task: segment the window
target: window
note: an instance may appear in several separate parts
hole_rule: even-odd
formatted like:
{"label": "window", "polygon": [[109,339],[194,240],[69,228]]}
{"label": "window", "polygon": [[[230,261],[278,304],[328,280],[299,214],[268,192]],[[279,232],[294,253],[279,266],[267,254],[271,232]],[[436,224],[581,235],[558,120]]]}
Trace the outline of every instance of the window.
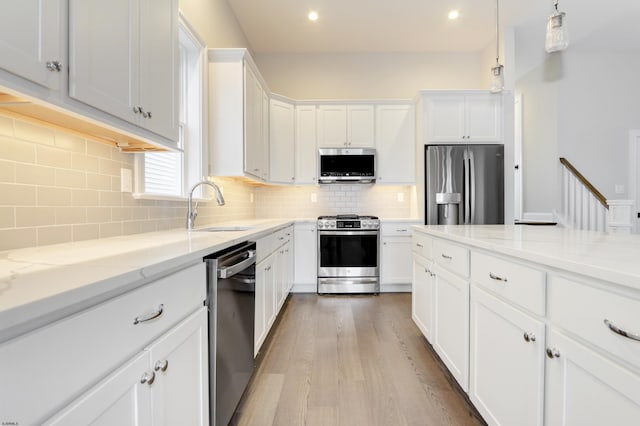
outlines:
{"label": "window", "polygon": [[205,51],[205,45],[181,15],[179,33],[179,136],[178,147],[181,152],[164,152],[139,154],[136,159],[136,198],[168,199],[187,197],[191,186],[202,179],[204,174],[203,129],[203,112]]}

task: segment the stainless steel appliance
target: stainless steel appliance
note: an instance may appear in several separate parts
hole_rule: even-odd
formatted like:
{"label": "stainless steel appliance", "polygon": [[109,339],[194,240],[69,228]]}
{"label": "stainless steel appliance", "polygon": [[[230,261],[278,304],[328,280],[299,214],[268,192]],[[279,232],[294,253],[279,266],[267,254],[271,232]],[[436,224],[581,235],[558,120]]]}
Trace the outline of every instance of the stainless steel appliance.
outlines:
{"label": "stainless steel appliance", "polygon": [[425,224],[504,224],[504,145],[430,145],[425,147]]}
{"label": "stainless steel appliance", "polygon": [[347,183],[374,183],[376,179],[376,150],[372,148],[320,148],[318,159],[319,183],[324,184]]}
{"label": "stainless steel appliance", "polygon": [[337,216],[320,216],[317,221],[318,234],[318,281],[317,290],[318,294],[337,293],[379,293],[380,289],[379,276],[379,236],[380,220],[374,216],[339,215]]}
{"label": "stainless steel appliance", "polygon": [[207,265],[207,304],[209,312],[209,352],[210,414],[211,424],[227,426],[254,370],[254,356],[255,278],[256,242],[244,242],[204,258]]}

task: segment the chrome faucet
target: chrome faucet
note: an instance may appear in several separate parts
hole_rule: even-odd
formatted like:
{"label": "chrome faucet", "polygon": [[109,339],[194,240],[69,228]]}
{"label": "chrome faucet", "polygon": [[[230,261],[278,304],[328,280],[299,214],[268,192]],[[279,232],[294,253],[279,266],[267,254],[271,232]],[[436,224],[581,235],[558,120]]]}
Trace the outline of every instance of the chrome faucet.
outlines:
{"label": "chrome faucet", "polygon": [[188,198],[188,206],[187,227],[188,231],[193,229],[198,212],[197,213],[198,202],[196,202],[195,209],[192,205],[193,193],[198,186],[205,185],[209,185],[215,190],[217,202],[219,206],[223,206],[225,202],[224,198],[220,189],[213,181],[208,180],[204,180],[197,183],[191,188]]}

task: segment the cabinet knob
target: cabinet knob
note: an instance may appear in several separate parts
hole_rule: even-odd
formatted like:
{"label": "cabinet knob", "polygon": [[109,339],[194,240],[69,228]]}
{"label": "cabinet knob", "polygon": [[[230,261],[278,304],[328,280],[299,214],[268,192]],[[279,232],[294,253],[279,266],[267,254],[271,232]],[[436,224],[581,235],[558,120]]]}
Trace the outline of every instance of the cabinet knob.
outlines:
{"label": "cabinet knob", "polygon": [[536,337],[534,333],[531,333],[525,332],[523,336],[525,341],[528,342],[534,342],[536,341]]}
{"label": "cabinet knob", "polygon": [[62,64],[58,61],[47,61],[46,63],[46,67],[49,71],[54,72],[60,72],[62,69]]}
{"label": "cabinet knob", "polygon": [[547,356],[551,359],[560,357],[560,353],[558,349],[554,348],[547,348],[546,351]]}
{"label": "cabinet knob", "polygon": [[134,106],[133,108],[133,112],[136,114],[140,113],[142,112],[142,108],[139,106]]}
{"label": "cabinet knob", "polygon": [[141,113],[143,117],[144,118],[148,118],[148,119],[152,118],[152,114],[149,110],[149,112],[142,111],[141,109]]}
{"label": "cabinet knob", "polygon": [[145,384],[149,385],[149,386],[153,384],[155,380],[155,373],[152,371],[148,371],[143,374],[140,381],[141,384]]}
{"label": "cabinet knob", "polygon": [[168,366],[168,360],[164,359],[166,360],[159,360],[155,363],[154,368],[155,372],[160,371],[164,372],[167,370]]}

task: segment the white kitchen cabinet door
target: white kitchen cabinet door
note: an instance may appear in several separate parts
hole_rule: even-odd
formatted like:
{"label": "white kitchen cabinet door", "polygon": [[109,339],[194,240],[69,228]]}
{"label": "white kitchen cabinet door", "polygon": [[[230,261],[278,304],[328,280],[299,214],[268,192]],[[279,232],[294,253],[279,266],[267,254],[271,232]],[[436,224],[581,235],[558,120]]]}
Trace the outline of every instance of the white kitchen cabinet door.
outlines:
{"label": "white kitchen cabinet door", "polygon": [[465,116],[465,97],[462,95],[449,95],[445,96],[430,96],[425,99],[425,124],[427,140],[430,141],[453,142],[463,141],[463,137],[466,137]]}
{"label": "white kitchen cabinet door", "polygon": [[465,96],[465,112],[466,134],[471,142],[496,142],[502,140],[501,124],[502,96],[498,94],[470,94]]}
{"label": "white kitchen cabinet door", "polygon": [[295,177],[295,158],[294,154],[295,150],[295,109],[293,104],[273,99],[270,102],[269,151],[269,164],[270,182],[285,183],[293,184]]}
{"label": "white kitchen cabinet door", "polygon": [[63,48],[66,38],[66,30],[63,26],[64,4],[62,0],[4,0],[2,6],[4,11],[0,16],[0,68],[48,88],[59,89],[63,77],[67,72],[67,64],[63,57]]}
{"label": "white kitchen cabinet door", "polygon": [[263,94],[262,86],[252,70],[245,63],[245,98],[244,103],[245,107],[244,120],[244,157],[245,164],[244,168],[245,172],[261,179],[263,171],[262,163],[263,159],[262,109],[263,102],[262,98]]}
{"label": "white kitchen cabinet door", "polygon": [[305,287],[309,291],[317,289],[317,226],[315,222],[312,223],[296,223],[294,227],[294,259],[295,263],[294,268],[294,284],[298,286]]}
{"label": "white kitchen cabinet door", "polygon": [[178,68],[179,64],[178,41],[178,0],[140,0],[140,51],[139,105],[143,108],[144,114],[139,115],[139,121],[141,126],[155,133],[177,142],[179,138],[179,81]]}
{"label": "white kitchen cabinet door", "polygon": [[413,261],[412,314],[412,318],[427,340],[432,342],[433,307],[433,295],[435,280],[435,276],[432,270],[432,262],[418,256],[414,256]]}
{"label": "white kitchen cabinet door", "polygon": [[[153,371],[150,367],[150,357],[148,352],[143,352],[117,370],[77,400],[45,423],[45,425],[104,425],[143,426],[152,425],[151,402],[151,376],[155,379]],[[142,377],[147,377],[146,382],[142,382]]]}
{"label": "white kitchen cabinet door", "polygon": [[100,0],[69,0],[69,95],[73,98],[129,122],[136,123],[139,117],[133,108],[138,106],[137,89],[139,85],[140,72],[138,59],[140,55],[139,30],[139,0],[119,0],[107,2]]}
{"label": "white kitchen cabinet door", "polygon": [[345,147],[348,145],[347,132],[347,105],[320,105],[318,108],[318,148],[335,147]]}
{"label": "white kitchen cabinet door", "polygon": [[204,426],[209,425],[208,336],[207,308],[203,307],[149,347],[151,364],[156,376],[152,389],[153,424],[169,426],[179,424]]}
{"label": "white kitchen cabinet door", "polygon": [[[261,147],[261,155],[260,159],[261,175],[262,180],[267,181],[269,180],[270,152],[269,142],[270,130],[270,117],[269,100],[270,102],[269,93],[265,89],[261,87],[262,93],[262,108],[261,129],[262,137],[260,141]],[[290,159],[293,161],[293,154]],[[292,171],[294,166],[291,166]],[[292,172],[293,177],[293,171]]]}
{"label": "white kitchen cabinet door", "polygon": [[434,271],[436,275],[433,294],[434,320],[432,335],[432,345],[453,376],[465,392],[468,392],[469,342],[469,282],[447,271],[435,264]]}
{"label": "white kitchen cabinet door", "polygon": [[516,424],[524,426],[543,425],[545,341],[545,328],[544,323],[503,302],[477,287],[472,285],[470,299],[470,366],[469,397],[489,425],[509,425]]}
{"label": "white kitchen cabinet door", "polygon": [[370,148],[375,146],[375,114],[373,105],[349,105],[347,108],[347,143],[349,147],[368,147]]}
{"label": "white kitchen cabinet door", "polygon": [[380,259],[381,267],[380,271],[381,285],[390,284],[407,284],[411,282],[412,276],[411,241],[410,235],[405,236],[381,236],[381,246]]}
{"label": "white kitchen cabinet door", "polygon": [[69,94],[72,98],[162,136],[173,141],[178,141],[178,13],[177,0],[119,0],[108,2],[96,0],[69,0]]}
{"label": "white kitchen cabinet door", "polygon": [[546,362],[545,425],[564,426],[598,426],[605,425],[628,426],[640,424],[640,375],[629,370],[577,342],[552,328],[547,339],[548,358]]}
{"label": "white kitchen cabinet door", "polygon": [[375,118],[376,128],[376,133],[375,137],[377,153],[377,183],[390,184],[415,184],[415,118],[414,107],[410,104],[404,105],[377,105]]}
{"label": "white kitchen cabinet door", "polygon": [[295,180],[296,184],[317,184],[317,171],[318,153],[316,140],[317,136],[317,107],[314,105],[296,105],[295,138]]}
{"label": "white kitchen cabinet door", "polygon": [[276,271],[277,267],[276,262],[276,255],[272,253],[256,265],[256,286],[255,309],[254,351],[254,356],[256,356],[268,333],[275,319],[276,313]]}

